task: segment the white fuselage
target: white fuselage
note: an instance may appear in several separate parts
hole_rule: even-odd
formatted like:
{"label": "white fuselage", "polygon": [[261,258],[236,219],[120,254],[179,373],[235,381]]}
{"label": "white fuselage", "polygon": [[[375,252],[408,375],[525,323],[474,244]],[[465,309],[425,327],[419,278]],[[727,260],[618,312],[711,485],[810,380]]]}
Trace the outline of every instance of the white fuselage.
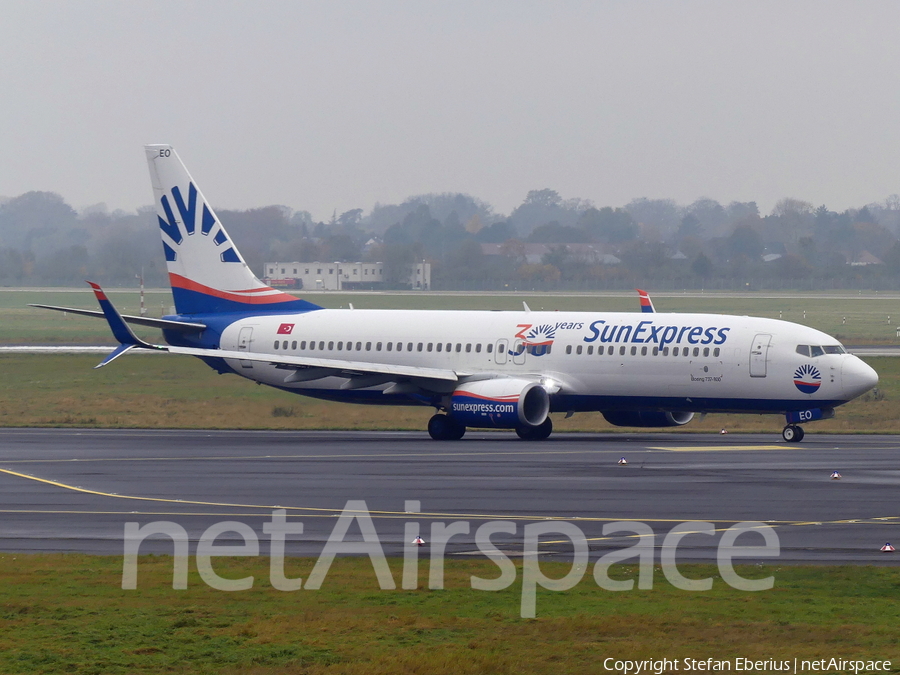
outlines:
{"label": "white fuselage", "polygon": [[[877,374],[861,360],[844,352],[836,339],[814,329],[779,320],[725,315],[642,313],[376,310],[321,310],[296,314],[255,316],[239,319],[223,330],[218,348],[265,354],[341,359],[349,361],[447,369],[467,378],[506,376],[538,379],[551,389],[552,410],[577,411],[623,409],[648,409],[693,411],[778,412],[839,405],[863,393],[877,383]],[[369,403],[429,403],[404,393],[392,394],[386,384],[347,389],[347,374],[297,382],[285,382],[293,371],[265,363],[229,359],[228,364],[235,372],[253,380],[306,395]]]}

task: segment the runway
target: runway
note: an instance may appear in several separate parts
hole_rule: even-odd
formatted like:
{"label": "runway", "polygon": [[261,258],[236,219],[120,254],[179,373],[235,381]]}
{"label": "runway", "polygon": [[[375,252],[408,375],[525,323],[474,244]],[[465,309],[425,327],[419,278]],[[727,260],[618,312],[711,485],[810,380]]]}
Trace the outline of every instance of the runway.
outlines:
{"label": "runway", "polygon": [[[288,538],[288,554],[318,556],[347,500],[364,500],[386,555],[403,555],[405,523],[416,521],[428,542],[433,522],[469,522],[471,533],[454,536],[446,548],[451,555],[478,554],[473,532],[484,522],[506,519],[516,524],[516,534],[493,535],[492,542],[511,555],[522,549],[522,529],[529,522],[565,520],[575,524],[587,538],[593,557],[634,544],[633,538],[602,535],[604,524],[618,520],[641,521],[653,527],[656,549],[673,526],[686,521],[710,521],[719,532],[740,521],[762,521],[776,529],[780,542],[779,562],[900,564],[900,555],[878,551],[887,540],[900,546],[900,438],[891,436],[821,435],[809,433],[801,444],[784,444],[779,435],[633,434],[559,434],[544,442],[525,443],[510,433],[469,432],[460,442],[432,442],[424,432],[306,432],[143,430],[6,429],[0,431],[0,551],[61,551],[122,554],[125,522],[173,521],[186,529],[193,544],[210,525],[227,520],[243,522],[255,530],[265,555],[269,538],[262,530],[275,508],[285,508],[290,521],[302,521],[305,532]],[[678,549],[679,559],[715,560],[718,537],[696,534],[685,537]],[[542,538],[541,553],[563,557],[572,549],[564,536]],[[157,538],[145,540],[140,552],[172,553],[171,540]],[[407,513],[407,499],[420,501],[420,514]],[[216,544],[241,543],[227,534],[216,540]],[[750,536],[740,545],[761,545],[761,537]],[[362,539],[355,528],[346,539]],[[830,479],[835,469],[843,479]]]}

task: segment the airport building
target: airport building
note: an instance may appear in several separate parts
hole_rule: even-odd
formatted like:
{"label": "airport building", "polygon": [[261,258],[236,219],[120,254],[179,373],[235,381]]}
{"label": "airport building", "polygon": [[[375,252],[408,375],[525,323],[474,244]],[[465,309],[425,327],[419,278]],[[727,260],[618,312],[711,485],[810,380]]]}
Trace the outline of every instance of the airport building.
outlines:
{"label": "airport building", "polygon": [[[384,265],[380,262],[268,262],[264,264],[265,274],[265,282],[274,287],[316,290],[346,290],[362,288],[378,287],[384,285]],[[420,262],[412,265],[408,283],[412,290],[429,290],[431,286],[431,265],[427,262]]]}

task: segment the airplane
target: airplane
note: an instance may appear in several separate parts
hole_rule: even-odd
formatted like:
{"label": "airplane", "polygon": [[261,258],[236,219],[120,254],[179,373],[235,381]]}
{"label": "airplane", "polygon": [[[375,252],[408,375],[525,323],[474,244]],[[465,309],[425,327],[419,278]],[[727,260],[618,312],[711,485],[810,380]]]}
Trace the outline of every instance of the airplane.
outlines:
{"label": "airplane", "polygon": [[[220,374],[230,373],[295,394],[342,402],[434,407],[427,429],[434,440],[459,440],[468,428],[512,429],[524,440],[544,440],[552,433],[551,413],[600,412],[611,425],[645,428],[683,426],[699,413],[784,414],[783,440],[794,443],[804,438],[802,423],[833,417],[835,408],[874,388],[879,375],[830,336],[812,328],[780,320],[742,316],[656,312],[647,293],[640,291],[642,313],[530,311],[525,303],[522,311],[463,311],[327,309],[266,285],[255,276],[171,145],[147,145],[146,152],[176,315],[161,318],[121,316],[98,285],[91,283],[101,311],[42,305],[37,307],[105,318],[119,344],[97,367],[105,366],[133,349],[150,349],[198,357]],[[151,344],[136,337],[129,324],[161,328],[166,345]]]}

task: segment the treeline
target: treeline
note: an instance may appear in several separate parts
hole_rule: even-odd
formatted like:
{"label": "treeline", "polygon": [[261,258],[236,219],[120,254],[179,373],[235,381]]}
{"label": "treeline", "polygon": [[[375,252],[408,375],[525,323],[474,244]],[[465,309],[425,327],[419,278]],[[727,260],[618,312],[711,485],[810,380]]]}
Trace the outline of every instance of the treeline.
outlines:
{"label": "treeline", "polygon": [[[309,213],[278,205],[240,211],[221,210],[217,213],[251,267],[260,275],[266,261],[384,261],[389,285],[401,287],[411,262],[431,261],[433,289],[582,289],[627,288],[644,285],[654,288],[900,288],[900,197],[840,212],[791,198],[780,201],[770,214],[762,215],[754,202],[733,202],[727,205],[705,198],[686,206],[664,199],[636,199],[622,207],[598,207],[586,199],[563,199],[555,190],[532,190],[508,216],[496,213],[490,204],[464,194],[434,194],[412,197],[400,204],[376,205],[368,215],[360,208],[333,215],[329,222],[313,222]],[[89,278],[111,286],[133,286],[142,272],[147,286],[167,284],[155,209],[149,205],[134,212],[112,211],[100,204],[77,212],[58,194],[46,192],[31,192],[0,202],[0,285],[76,285]]]}

